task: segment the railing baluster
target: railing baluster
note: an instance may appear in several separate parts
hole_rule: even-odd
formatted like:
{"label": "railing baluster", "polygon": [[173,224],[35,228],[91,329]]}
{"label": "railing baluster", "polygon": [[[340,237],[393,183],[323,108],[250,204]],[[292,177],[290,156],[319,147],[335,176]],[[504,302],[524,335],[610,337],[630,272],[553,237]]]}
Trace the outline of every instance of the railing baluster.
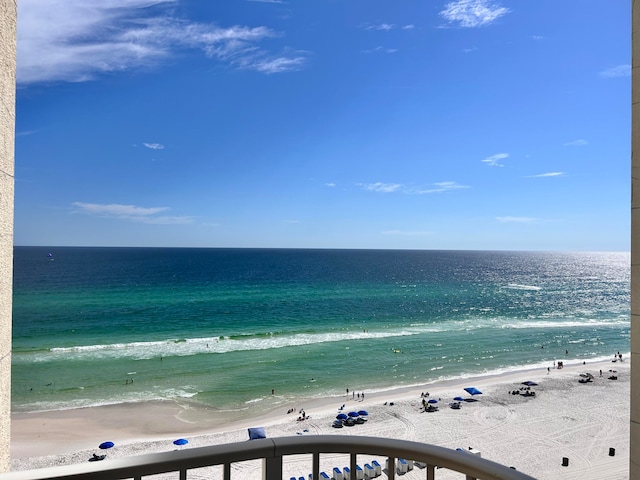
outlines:
{"label": "railing baluster", "polygon": [[223,465],[223,480],[231,480],[231,465],[229,462],[225,462]]}
{"label": "railing baluster", "polygon": [[187,480],[187,470],[185,469],[181,469],[179,473],[179,480]]}
{"label": "railing baluster", "polygon": [[426,468],[427,470],[427,480],[435,480],[435,465],[429,464],[428,463]]}
{"label": "railing baluster", "polygon": [[318,451],[313,453],[312,468],[312,479],[314,480],[318,480],[319,478],[320,467],[319,464],[319,459],[320,455]]}
{"label": "railing baluster", "polygon": [[395,478],[395,457],[389,456],[387,462],[387,469],[388,473],[387,473],[389,480],[394,480]]}
{"label": "railing baluster", "polygon": [[355,480],[356,478],[357,455],[358,454],[352,453],[350,456],[350,480]]}
{"label": "railing baluster", "polygon": [[263,459],[263,480],[282,480],[282,456],[274,456]]}

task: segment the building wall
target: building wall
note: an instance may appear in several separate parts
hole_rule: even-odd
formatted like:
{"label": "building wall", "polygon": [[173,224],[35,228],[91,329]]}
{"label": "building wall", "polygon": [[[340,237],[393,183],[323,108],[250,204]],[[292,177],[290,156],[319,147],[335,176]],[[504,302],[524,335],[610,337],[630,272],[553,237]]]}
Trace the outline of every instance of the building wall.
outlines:
{"label": "building wall", "polygon": [[631,141],[632,160],[631,171],[631,313],[631,382],[630,453],[630,479],[640,479],[640,398],[633,393],[640,390],[640,107],[638,103],[640,99],[640,29],[640,0],[633,0],[632,7],[632,118]]}
{"label": "building wall", "polygon": [[0,471],[8,471],[10,466],[11,347],[12,301],[14,179],[15,104],[17,0],[0,0]]}

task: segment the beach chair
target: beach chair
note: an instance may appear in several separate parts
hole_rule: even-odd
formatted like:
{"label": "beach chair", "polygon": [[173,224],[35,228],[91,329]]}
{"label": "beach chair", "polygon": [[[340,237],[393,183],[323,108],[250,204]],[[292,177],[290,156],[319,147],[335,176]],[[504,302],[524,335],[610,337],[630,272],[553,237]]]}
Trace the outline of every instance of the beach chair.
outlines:
{"label": "beach chair", "polygon": [[364,478],[364,472],[361,466],[360,465],[356,465],[356,480],[363,480]]}
{"label": "beach chair", "polygon": [[320,473],[320,479],[325,480],[330,480],[331,477],[325,472],[324,471]]}
{"label": "beach chair", "polygon": [[407,464],[407,468],[409,472],[410,471],[413,470],[414,466],[414,461],[412,460],[406,460]]}
{"label": "beach chair", "polygon": [[344,476],[340,469],[338,467],[334,467],[333,470],[333,476],[334,480],[343,480],[344,478]]}
{"label": "beach chair", "polygon": [[344,467],[343,470],[343,474],[344,480],[350,480],[350,468],[348,467]]}
{"label": "beach chair", "polygon": [[406,460],[402,458],[399,458],[398,461],[398,471],[402,474],[407,473],[408,469],[408,464]]}
{"label": "beach chair", "polygon": [[371,463],[375,470],[375,475],[376,477],[381,475],[382,471],[382,470],[381,466],[377,460],[373,460]]}
{"label": "beach chair", "polygon": [[369,464],[365,464],[364,467],[364,472],[366,476],[370,479],[375,477],[375,469]]}

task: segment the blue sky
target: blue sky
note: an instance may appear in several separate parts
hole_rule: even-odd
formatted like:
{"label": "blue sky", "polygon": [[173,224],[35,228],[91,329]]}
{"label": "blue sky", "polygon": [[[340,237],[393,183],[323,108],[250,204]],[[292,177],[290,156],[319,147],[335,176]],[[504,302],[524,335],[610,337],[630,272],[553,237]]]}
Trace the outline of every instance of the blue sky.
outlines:
{"label": "blue sky", "polygon": [[18,28],[15,230],[15,245],[353,248],[628,251],[630,239],[630,6],[627,0],[236,0],[214,1],[174,0],[20,0]]}

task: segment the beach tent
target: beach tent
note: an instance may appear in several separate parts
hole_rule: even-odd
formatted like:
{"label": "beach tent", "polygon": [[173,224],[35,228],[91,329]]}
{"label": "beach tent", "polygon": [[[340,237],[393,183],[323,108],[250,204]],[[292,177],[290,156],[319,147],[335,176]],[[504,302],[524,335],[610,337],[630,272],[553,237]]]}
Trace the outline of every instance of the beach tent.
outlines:
{"label": "beach tent", "polygon": [[468,393],[472,395],[478,395],[483,393],[476,388],[474,387],[467,387],[463,389]]}
{"label": "beach tent", "polygon": [[255,428],[248,428],[249,440],[251,440],[265,438],[266,438],[266,434],[264,428],[262,427],[259,427]]}

